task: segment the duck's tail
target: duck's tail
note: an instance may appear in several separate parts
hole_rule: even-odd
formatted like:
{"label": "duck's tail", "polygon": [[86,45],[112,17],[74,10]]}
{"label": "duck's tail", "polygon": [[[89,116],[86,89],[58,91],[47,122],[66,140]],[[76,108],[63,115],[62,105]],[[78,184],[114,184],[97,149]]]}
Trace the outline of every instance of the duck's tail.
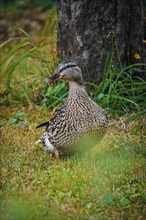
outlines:
{"label": "duck's tail", "polygon": [[46,128],[49,122],[46,122],[41,124],[37,126],[36,125],[36,129],[41,127],[45,127],[46,125]]}

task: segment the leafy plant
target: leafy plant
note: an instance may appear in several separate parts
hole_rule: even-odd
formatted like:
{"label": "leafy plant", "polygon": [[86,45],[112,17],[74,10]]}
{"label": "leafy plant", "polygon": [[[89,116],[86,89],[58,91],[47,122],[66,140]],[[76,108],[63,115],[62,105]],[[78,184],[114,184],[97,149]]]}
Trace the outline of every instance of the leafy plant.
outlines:
{"label": "leafy plant", "polygon": [[20,125],[24,126],[23,125],[27,126],[27,121],[25,121],[25,116],[27,115],[23,112],[20,111],[13,113],[8,119],[7,121],[1,120],[0,123],[1,126],[5,126],[9,125],[8,126],[12,125],[17,126],[22,126]]}
{"label": "leafy plant", "polygon": [[[129,124],[128,128],[120,131],[116,128],[120,121],[116,119],[116,125],[109,128],[105,137],[91,152],[90,159],[86,154],[81,156],[75,156],[65,160],[61,159],[57,161],[43,150],[41,146],[35,146],[34,143],[40,135],[40,131],[34,129],[37,121],[40,116],[40,111],[32,109],[26,112],[26,117],[29,117],[29,126],[26,130],[22,131],[19,126],[13,126],[13,123],[1,128],[1,165],[2,182],[1,187],[2,191],[1,196],[2,200],[1,205],[1,218],[4,219],[96,219],[117,219],[117,216],[123,216],[122,219],[133,219],[144,218],[146,213],[145,206],[146,195],[145,191],[146,179],[146,159],[145,136],[144,132],[145,120],[143,116]],[[23,119],[23,113],[17,114],[15,109],[13,115],[11,107],[7,107],[7,113],[10,117]],[[46,110],[42,108],[41,115],[41,120],[46,119],[44,115]],[[3,108],[2,115],[6,114]]]}
{"label": "leafy plant", "polygon": [[62,81],[60,82],[59,82],[54,86],[50,85],[47,89],[47,90],[46,94],[44,94],[42,102],[43,107],[44,106],[48,105],[50,109],[51,108],[54,108],[59,104],[62,102],[63,102],[64,98],[66,98],[68,93],[67,89],[67,85]]}
{"label": "leafy plant", "polygon": [[[3,57],[1,64],[1,72],[0,79],[3,83],[3,93],[5,93],[7,98],[3,98],[3,101],[16,104],[21,103],[27,106],[38,105],[43,107],[47,106],[51,109],[63,102],[67,95],[67,85],[62,82],[57,82],[56,86],[43,84],[42,82],[44,78],[51,74],[58,63],[56,44],[57,32],[56,33],[57,25],[57,19],[56,12],[51,11],[51,16],[45,25],[44,29],[41,34],[40,41],[37,45],[30,35],[22,29],[18,28],[24,36],[20,38],[11,38],[1,45],[2,50],[9,45],[13,41],[17,41],[10,51]],[[105,67],[103,80],[99,85],[89,82],[85,83],[89,89],[90,96],[100,105],[110,113],[117,115],[128,113],[144,114],[145,109],[146,83],[142,78],[133,75],[134,72],[138,72],[146,65],[141,63],[134,64],[121,68],[121,70],[117,70],[111,66],[112,57],[106,59],[111,61],[105,63]]]}
{"label": "leafy plant", "polygon": [[127,66],[129,67],[124,67],[119,71],[116,70],[111,67],[106,69],[103,80],[98,86],[92,83],[86,82],[89,87],[91,91],[91,95],[95,101],[103,106],[108,112],[120,114],[124,113],[144,111],[145,107],[146,107],[145,103],[146,89],[146,83],[142,78],[138,77],[134,77],[133,74],[134,71],[138,71],[144,66],[146,66],[145,64],[135,64],[131,65]]}
{"label": "leafy plant", "polygon": [[[24,105],[29,105],[40,104],[44,94],[47,88],[42,82],[43,79],[46,78],[46,75],[52,73],[58,61],[57,57],[56,42],[56,29],[54,29],[57,23],[56,12],[52,11],[51,13],[50,11],[49,24],[47,20],[43,31],[41,32],[42,36],[40,38],[40,42],[36,44],[32,39],[30,35],[20,28],[19,27],[19,31],[23,34],[23,37],[15,38],[10,38],[7,42],[2,43],[0,47],[4,55],[2,60],[0,64],[1,72],[0,79],[3,83],[2,92],[7,94],[7,100],[10,103],[21,103]],[[4,53],[5,49],[13,43],[11,42],[15,42],[11,49],[8,53]],[[46,34],[47,31],[48,37],[44,37]],[[54,45],[52,48],[52,44]]]}

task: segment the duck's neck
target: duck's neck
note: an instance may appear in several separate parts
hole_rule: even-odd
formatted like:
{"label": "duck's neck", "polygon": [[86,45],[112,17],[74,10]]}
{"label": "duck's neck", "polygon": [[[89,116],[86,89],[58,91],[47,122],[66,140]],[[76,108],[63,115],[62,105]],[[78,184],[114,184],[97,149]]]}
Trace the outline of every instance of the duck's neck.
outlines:
{"label": "duck's neck", "polygon": [[75,82],[69,82],[69,94],[68,98],[72,97],[76,97],[80,94],[78,93],[85,93],[86,95],[86,92],[84,86],[79,84]]}

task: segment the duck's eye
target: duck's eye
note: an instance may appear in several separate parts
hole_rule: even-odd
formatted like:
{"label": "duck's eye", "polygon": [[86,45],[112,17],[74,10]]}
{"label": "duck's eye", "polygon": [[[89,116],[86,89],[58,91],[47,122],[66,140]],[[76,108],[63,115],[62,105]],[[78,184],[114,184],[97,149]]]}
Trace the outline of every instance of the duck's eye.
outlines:
{"label": "duck's eye", "polygon": [[54,76],[54,78],[57,78],[58,77],[58,73],[55,73]]}

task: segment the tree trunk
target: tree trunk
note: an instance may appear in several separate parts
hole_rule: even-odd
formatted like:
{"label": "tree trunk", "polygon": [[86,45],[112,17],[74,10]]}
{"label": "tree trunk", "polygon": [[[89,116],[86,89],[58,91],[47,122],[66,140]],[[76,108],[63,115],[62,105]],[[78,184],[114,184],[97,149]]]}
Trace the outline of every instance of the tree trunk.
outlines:
{"label": "tree trunk", "polygon": [[107,63],[112,59],[112,63],[115,67],[119,67],[129,64],[127,63],[142,62],[146,62],[146,55],[144,51],[144,24],[143,5],[141,0],[110,0],[112,1],[104,0],[58,0],[58,40],[61,59],[65,59],[70,57],[74,59],[83,71],[83,76],[85,81],[93,81],[99,83],[102,79],[104,71],[105,65]]}

